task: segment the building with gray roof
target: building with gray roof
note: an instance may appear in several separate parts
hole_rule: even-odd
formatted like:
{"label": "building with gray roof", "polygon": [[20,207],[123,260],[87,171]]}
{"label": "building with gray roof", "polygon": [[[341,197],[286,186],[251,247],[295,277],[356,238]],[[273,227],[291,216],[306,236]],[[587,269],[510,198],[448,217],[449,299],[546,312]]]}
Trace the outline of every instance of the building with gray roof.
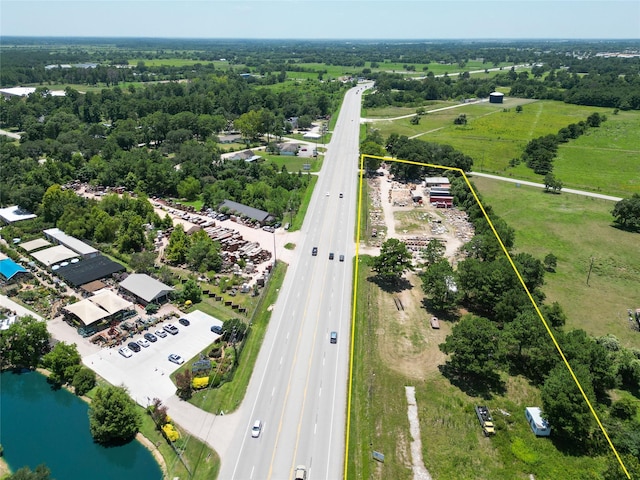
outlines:
{"label": "building with gray roof", "polygon": [[170,293],[175,289],[145,274],[130,274],[127,278],[120,283],[120,287],[124,292],[133,296],[137,302],[146,305],[150,303],[163,303],[167,301]]}

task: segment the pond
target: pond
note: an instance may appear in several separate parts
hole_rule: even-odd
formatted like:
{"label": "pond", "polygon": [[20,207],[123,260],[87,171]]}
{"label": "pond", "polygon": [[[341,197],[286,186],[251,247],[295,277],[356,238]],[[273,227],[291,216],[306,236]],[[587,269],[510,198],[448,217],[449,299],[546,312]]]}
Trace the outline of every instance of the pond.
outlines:
{"label": "pond", "polygon": [[52,390],[44,375],[34,372],[17,374],[6,372],[0,375],[0,442],[4,449],[4,458],[13,472],[25,466],[33,469],[44,462],[51,471],[51,477],[60,480],[83,480],[89,478],[96,480],[109,480],[117,478],[134,478],[138,480],[161,480],[162,472],[152,455],[143,445],[136,441],[120,447],[106,448],[94,443],[89,431],[88,404],[64,389]]}

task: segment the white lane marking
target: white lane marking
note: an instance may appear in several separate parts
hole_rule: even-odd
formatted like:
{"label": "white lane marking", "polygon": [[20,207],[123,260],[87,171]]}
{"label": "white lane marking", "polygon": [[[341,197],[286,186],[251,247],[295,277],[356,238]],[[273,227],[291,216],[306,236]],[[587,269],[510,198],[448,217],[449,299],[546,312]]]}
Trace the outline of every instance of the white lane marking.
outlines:
{"label": "white lane marking", "polygon": [[250,478],[253,478],[254,470],[255,470],[255,466],[253,466],[251,471]]}

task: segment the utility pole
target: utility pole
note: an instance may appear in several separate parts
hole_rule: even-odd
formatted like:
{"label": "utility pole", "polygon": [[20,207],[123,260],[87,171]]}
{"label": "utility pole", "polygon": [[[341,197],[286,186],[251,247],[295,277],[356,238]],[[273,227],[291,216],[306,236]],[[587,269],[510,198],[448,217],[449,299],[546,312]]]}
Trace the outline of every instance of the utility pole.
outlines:
{"label": "utility pole", "polygon": [[591,257],[591,261],[590,265],[586,282],[587,286],[589,286],[589,281],[592,270],[592,269],[594,262],[594,257]]}

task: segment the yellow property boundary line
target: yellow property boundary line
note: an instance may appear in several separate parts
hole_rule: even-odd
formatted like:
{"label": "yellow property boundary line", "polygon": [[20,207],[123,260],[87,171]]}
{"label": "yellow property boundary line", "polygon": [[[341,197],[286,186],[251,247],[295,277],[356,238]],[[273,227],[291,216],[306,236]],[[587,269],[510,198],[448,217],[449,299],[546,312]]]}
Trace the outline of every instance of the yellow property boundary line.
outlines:
{"label": "yellow property boundary line", "polygon": [[513,270],[517,276],[529,299],[580,392],[619,463],[627,478],[631,479],[630,475],[591,403],[587,396],[545,319],[527,287],[522,277],[497,232],[464,171],[458,168],[379,156],[361,154],[358,196],[357,232],[356,237],[356,257],[354,273],[354,287],[353,291],[349,375],[346,436],[344,468],[344,479],[348,478],[348,459],[351,419],[351,411],[353,380],[353,363],[355,339],[355,326],[357,299],[359,260],[359,248],[360,242],[364,162],[365,157],[420,166],[453,171],[461,174],[483,214]]}

